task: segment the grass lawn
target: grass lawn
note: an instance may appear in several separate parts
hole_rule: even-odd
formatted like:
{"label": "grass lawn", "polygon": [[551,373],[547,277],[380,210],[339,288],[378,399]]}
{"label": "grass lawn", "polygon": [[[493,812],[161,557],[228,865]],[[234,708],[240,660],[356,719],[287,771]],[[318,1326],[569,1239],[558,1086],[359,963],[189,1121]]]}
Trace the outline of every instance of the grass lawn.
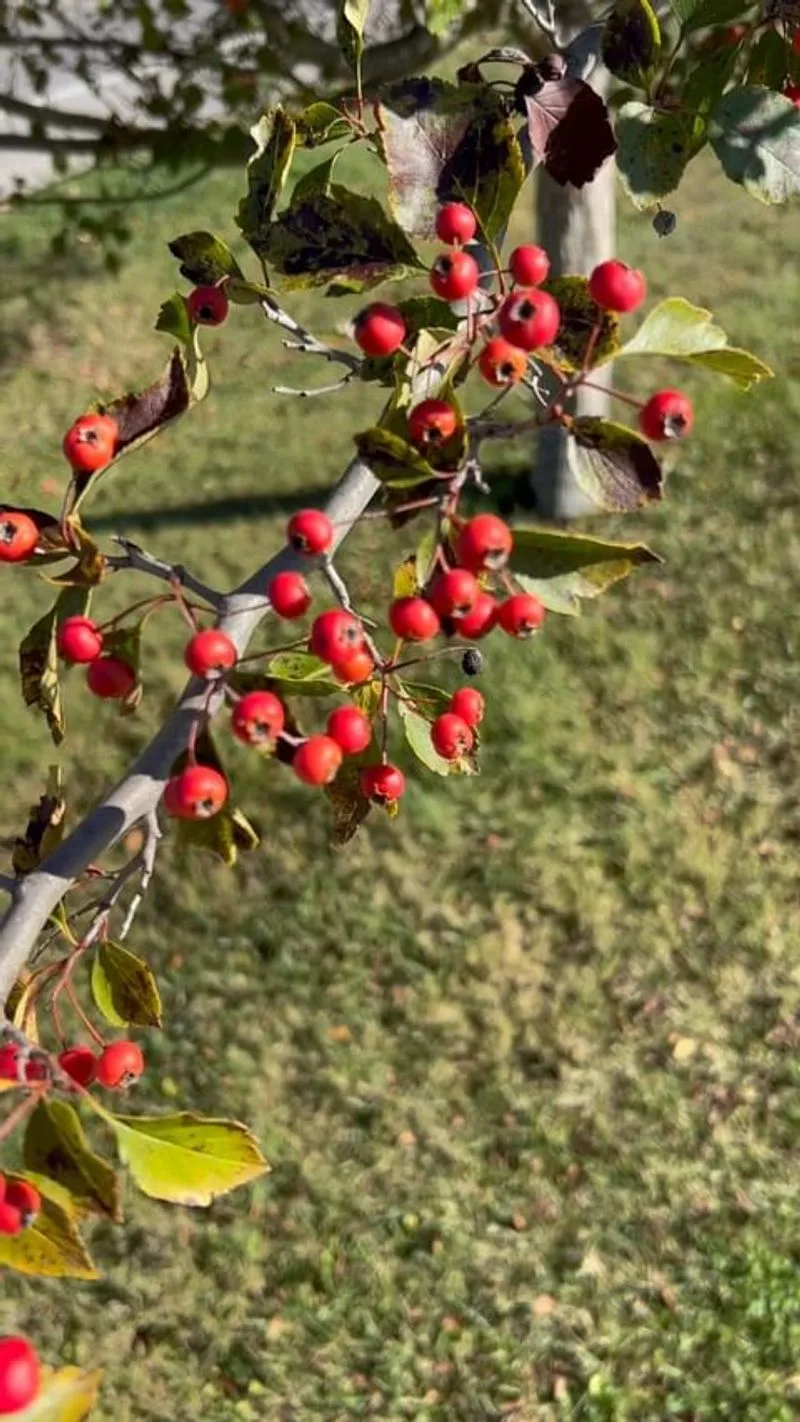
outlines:
{"label": "grass lawn", "polygon": [[[677,234],[659,242],[646,220],[624,209],[620,253],[645,264],[654,298],[671,291],[711,305],[733,339],[769,359],[781,376],[748,397],[711,378],[670,370],[697,400],[697,430],[676,461],[665,504],[645,514],[585,526],[651,542],[666,558],[573,619],[554,617],[533,644],[490,643],[482,777],[449,783],[416,774],[397,823],[376,816],[345,853],[327,848],[327,806],[288,778],[230,751],[245,810],[260,824],[265,846],[233,872],[164,847],[157,882],[130,941],[158,967],[167,1029],[146,1041],[151,1066],[131,1109],[187,1107],[251,1122],[274,1166],[271,1177],[201,1213],[159,1207],[128,1191],[125,1229],[94,1228],[91,1241],[105,1278],[92,1286],[3,1278],[0,1330],[28,1330],[46,1356],[105,1368],[100,1422],[273,1421],[548,1422],[792,1421],[800,1415],[798,838],[800,831],[797,611],[800,521],[795,445],[800,408],[799,216],[759,207],[700,163],[681,193]],[[288,507],[324,488],[347,460],[350,436],[381,398],[362,389],[303,407],[269,393],[273,384],[326,378],[325,368],[286,358],[277,335],[246,309],[207,340],[217,387],[207,403],[103,483],[88,518],[104,536],[117,529],[226,585],[275,546]],[[238,179],[223,175],[173,201],[133,213],[130,261],[117,280],[101,273],[91,249],[75,261],[48,256],[49,209],[0,224],[5,289],[0,318],[0,464],[4,497],[56,506],[63,480],[59,433],[90,397],[147,382],[168,350],[151,323],[176,274],[164,241],[189,227],[214,226],[230,238]],[[140,746],[180,685],[181,624],[151,623],[146,701],[138,718],[121,721],[68,686],[71,738],[63,754],[72,816],[93,800]],[[0,739],[5,775],[4,834],[17,833],[53,753],[43,726],[23,710],[15,678],[15,644],[49,597],[46,585],[14,572],[3,577]],[[416,537],[371,528],[349,545],[345,559],[363,605],[385,596],[389,553],[401,555]],[[305,297],[292,307],[319,332],[332,333],[354,306]],[[120,607],[141,588],[133,577],[106,602]],[[634,372],[642,389],[664,373]]]}

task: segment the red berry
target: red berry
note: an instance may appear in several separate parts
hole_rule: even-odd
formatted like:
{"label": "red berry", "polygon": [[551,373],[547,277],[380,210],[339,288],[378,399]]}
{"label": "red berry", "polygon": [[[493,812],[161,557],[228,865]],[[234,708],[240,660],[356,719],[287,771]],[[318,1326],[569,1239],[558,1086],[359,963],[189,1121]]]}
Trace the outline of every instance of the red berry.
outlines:
{"label": "red berry", "polygon": [[640,411],[639,418],[640,428],[647,438],[654,441],[678,438],[688,435],[692,429],[694,416],[691,403],[687,396],[675,389],[664,389],[653,395]]}
{"label": "red berry", "polygon": [[70,465],[75,472],[92,473],[107,466],[113,458],[116,451],[118,435],[117,421],[111,415],[89,414],[78,418],[64,437],[62,449]]}
{"label": "red berry", "polygon": [[285,712],[282,703],[275,694],[267,690],[254,690],[241,696],[233,708],[231,725],[234,735],[244,743],[253,746],[263,746],[276,740],[283,730],[285,722]]}
{"label": "red berry", "polygon": [[455,715],[461,718],[469,727],[473,728],[480,724],[483,719],[485,711],[485,700],[480,691],[471,687],[462,687],[455,692],[450,703],[450,711]]}
{"label": "red berry", "polygon": [[512,551],[513,539],[511,530],[503,520],[490,512],[477,515],[462,526],[457,543],[457,555],[460,564],[473,572],[496,571],[505,566]]}
{"label": "red berry", "polygon": [[187,297],[187,306],[190,319],[195,323],[212,326],[218,326],[226,320],[229,313],[229,301],[222,287],[207,285],[195,288]]}
{"label": "red berry", "polygon": [[445,712],[434,721],[431,728],[431,739],[435,749],[444,759],[455,760],[466,754],[474,747],[474,737],[472,729],[460,716],[450,712]]}
{"label": "red berry", "polygon": [[397,351],[404,341],[406,334],[406,325],[401,312],[394,306],[381,302],[375,302],[363,309],[355,318],[353,334],[356,342],[366,355],[374,357],[386,357]]}
{"label": "red berry", "polygon": [[0,1339],[0,1416],[8,1416],[26,1409],[36,1398],[40,1385],[40,1365],[36,1352],[27,1340],[18,1336],[5,1336]]}
{"label": "red berry", "polygon": [[332,665],[337,665],[346,661],[362,648],[364,641],[364,630],[362,624],[353,614],[341,609],[329,609],[317,616],[312,625],[309,643],[310,649],[313,654]]}
{"label": "red berry", "polygon": [[456,568],[440,574],[435,581],[430,591],[430,600],[437,613],[442,617],[460,617],[469,612],[474,605],[479,594],[480,588],[474,575],[466,569]]}
{"label": "red berry", "polygon": [[513,345],[524,351],[532,351],[551,344],[555,339],[561,323],[560,309],[555,299],[546,292],[536,288],[514,291],[504,302],[499,311],[498,318],[501,334]]}
{"label": "red berry", "polygon": [[783,95],[790,100],[793,105],[800,108],[800,85],[787,80],[782,90]]}
{"label": "red berry", "polygon": [[450,302],[466,298],[477,289],[480,273],[477,262],[468,252],[460,250],[453,250],[441,254],[435,261],[430,271],[430,284],[435,293],[444,300]]}
{"label": "red berry", "polygon": [[633,311],[641,305],[645,298],[647,290],[646,281],[643,272],[615,259],[602,262],[594,268],[589,278],[589,292],[595,302],[603,308],[622,313]]}
{"label": "red berry", "polygon": [[497,618],[498,604],[491,594],[481,589],[472,607],[466,614],[452,620],[452,629],[460,638],[467,640],[477,640],[487,635],[494,628]]}
{"label": "red berry", "polygon": [[524,376],[527,370],[527,359],[525,353],[518,347],[513,345],[503,337],[495,337],[488,341],[481,351],[478,362],[480,373],[489,384],[498,387],[506,387],[518,383]]}
{"label": "red berry", "polygon": [[390,764],[365,766],[360,773],[360,787],[365,798],[386,805],[394,803],[405,793],[405,778],[399,768]]}
{"label": "red berry", "polygon": [[41,1208],[41,1197],[37,1189],[28,1180],[15,1180],[7,1183],[5,1195],[5,1203],[20,1212],[22,1229],[29,1227],[38,1214]]}
{"label": "red berry", "polygon": [[440,208],[437,214],[435,228],[438,239],[448,245],[470,242],[474,237],[477,229],[477,220],[472,210],[461,202],[449,202]]}
{"label": "red berry", "polygon": [[800,55],[800,25],[797,25],[793,30],[791,43],[792,51],[795,55]]}
{"label": "red berry", "polygon": [[343,754],[341,746],[330,735],[314,735],[302,743],[294,754],[292,765],[295,773],[302,782],[314,786],[323,786],[330,783],[336,777],[342,762]]}
{"label": "red berry", "polygon": [[396,636],[404,640],[415,642],[421,642],[435,637],[440,632],[440,620],[435,608],[425,599],[416,595],[395,600],[389,608],[389,623]]}
{"label": "red berry", "polygon": [[15,1236],[22,1232],[24,1226],[21,1211],[4,1198],[0,1203],[0,1235]]}
{"label": "red berry", "polygon": [[303,615],[311,605],[312,595],[305,580],[301,574],[293,571],[285,571],[275,574],[267,589],[267,595],[273,608],[277,615],[288,620],[295,619]]}
{"label": "red berry", "polygon": [[546,280],[550,269],[550,263],[547,253],[542,247],[532,244],[519,246],[511,252],[509,266],[512,278],[518,286],[537,287]]}
{"label": "red berry", "polygon": [[375,669],[375,664],[371,655],[366,648],[361,648],[345,660],[335,663],[333,668],[336,679],[344,684],[361,684],[371,677]]}
{"label": "red berry", "polygon": [[541,627],[545,617],[545,608],[539,599],[532,595],[521,593],[513,595],[499,606],[497,616],[498,623],[505,632],[514,637],[523,638],[530,636]]}
{"label": "red berry", "polygon": [[67,1049],[58,1056],[58,1063],[64,1073],[80,1086],[85,1087],[89,1085],[94,1081],[96,1074],[96,1059],[95,1054],[89,1046],[79,1045]]}
{"label": "red berry", "polygon": [[128,695],[136,685],[136,673],[129,664],[114,656],[103,656],[94,661],[88,666],[86,679],[88,687],[93,694],[104,699],[121,699]]}
{"label": "red berry", "polygon": [[233,667],[237,660],[237,650],[229,636],[219,628],[207,628],[194,634],[185,648],[184,658],[187,666],[196,676],[210,678]]}
{"label": "red berry", "polygon": [[332,546],[334,535],[333,525],[325,513],[315,509],[305,509],[294,514],[290,519],[287,526],[287,539],[297,551],[309,556],[314,556],[326,553]]}
{"label": "red berry", "polygon": [[103,646],[103,636],[96,623],[90,618],[76,615],[65,619],[58,629],[57,638],[58,651],[65,660],[74,663],[89,663],[94,661],[101,655]]}
{"label": "red berry", "polygon": [[345,705],[336,708],[330,713],[327,723],[327,733],[339,746],[344,755],[357,755],[364,751],[372,740],[372,730],[369,719],[361,709],[352,705]]}
{"label": "red berry", "polygon": [[19,1067],[20,1057],[20,1047],[14,1043],[0,1047],[0,1080],[20,1081]]}
{"label": "red berry", "polygon": [[0,512],[0,561],[11,562],[19,562],[29,558],[36,548],[39,541],[39,531],[35,522],[26,514],[20,511],[9,510]]}
{"label": "red berry", "polygon": [[96,1077],[100,1085],[110,1089],[125,1089],[140,1079],[144,1070],[145,1064],[143,1053],[137,1043],[127,1040],[120,1040],[106,1046],[97,1060]]}
{"label": "red berry", "polygon": [[164,793],[164,805],[167,813],[174,817],[190,820],[209,819],[219,812],[227,799],[229,788],[225,777],[213,767],[200,764],[187,766],[167,782]]}
{"label": "red berry", "polygon": [[423,401],[411,410],[408,417],[408,429],[411,442],[422,448],[443,444],[454,435],[458,427],[458,416],[453,406],[444,401],[432,398]]}

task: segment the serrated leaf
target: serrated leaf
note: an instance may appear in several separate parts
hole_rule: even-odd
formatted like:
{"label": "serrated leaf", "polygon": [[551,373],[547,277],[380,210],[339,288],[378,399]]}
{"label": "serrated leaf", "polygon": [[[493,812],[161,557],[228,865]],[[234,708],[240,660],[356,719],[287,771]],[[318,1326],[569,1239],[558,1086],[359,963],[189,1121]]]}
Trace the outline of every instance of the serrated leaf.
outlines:
{"label": "serrated leaf", "polygon": [[630,512],[662,497],[663,479],[661,467],[647,442],[633,431],[622,425],[595,417],[579,417],[569,421],[569,434],[567,442],[567,457],[577,483],[593,501],[598,511],[611,512]]}
{"label": "serrated leaf", "polygon": [[158,1117],[116,1116],[102,1108],[92,1097],[92,1103],[114,1132],[120,1157],[141,1190],[149,1197],[193,1207],[208,1206],[217,1198],[262,1176],[270,1169],[251,1132],[238,1122],[205,1118],[189,1113]]}
{"label": "serrated leaf", "polygon": [[562,187],[568,183],[580,188],[592,180],[604,163],[615,151],[616,143],[606,103],[587,83],[565,72],[558,77],[540,77],[537,65],[523,75],[521,98],[527,121],[534,163],[542,163],[550,177]]}
{"label": "serrated leaf", "polygon": [[160,332],[171,335],[184,345],[190,344],[192,336],[192,323],[190,318],[186,299],[181,292],[176,291],[161,304],[154,328]]}
{"label": "serrated leaf", "polygon": [[96,1406],[102,1374],[98,1371],[89,1373],[70,1366],[48,1373],[44,1375],[40,1389],[34,1402],[23,1412],[15,1414],[15,1422],[82,1422]]}
{"label": "serrated leaf", "polygon": [[418,237],[432,239],[435,235],[436,214],[443,198],[440,192],[442,177],[479,113],[479,90],[473,86],[457,86],[437,78],[414,77],[399,81],[385,89],[378,107],[379,122],[378,139],[389,177],[389,202],[391,210],[405,231]]}
{"label": "serrated leaf", "polygon": [[308,106],[295,116],[297,146],[312,148],[334,141],[347,138],[352,132],[351,126],[338,109],[326,101],[318,101]]}
{"label": "serrated leaf", "polygon": [[54,743],[60,745],[65,735],[65,720],[59,676],[59,662],[56,639],[59,625],[70,615],[84,615],[89,605],[89,592],[83,587],[66,587],[59,595],[52,609],[35,623],[23,639],[19,649],[19,665],[22,693],[26,705],[42,711],[46,718]]}
{"label": "serrated leaf", "polygon": [[728,91],[714,110],[710,120],[709,133],[711,144],[727,176],[764,204],[782,203],[800,192],[800,110],[786,97],[761,86],[738,86]]}
{"label": "serrated leaf", "polygon": [[514,526],[514,543],[510,564],[515,579],[524,590],[537,596],[549,610],[575,616],[581,612],[581,599],[596,597],[614,583],[626,577],[642,564],[662,561],[646,545],[603,540],[577,534],[544,528],[526,528]]}
{"label": "serrated leaf", "polygon": [[431,735],[431,721],[421,714],[412,703],[415,694],[419,695],[419,689],[415,693],[414,684],[405,683],[401,688],[405,696],[398,697],[396,703],[403,726],[407,743],[415,756],[427,769],[440,776],[450,776],[462,774],[474,775],[479,772],[474,752],[455,761],[449,761],[440,756],[433,746]]}
{"label": "serrated leaf", "polygon": [[199,230],[187,233],[168,242],[169,251],[180,261],[180,274],[195,285],[215,285],[226,277],[244,278],[244,274],[232,252],[225,242],[214,234],[206,231]]}
{"label": "serrated leaf", "polygon": [[420,452],[400,436],[380,425],[354,435],[354,441],[359,454],[369,465],[376,478],[394,488],[412,487],[435,477],[435,471]]}
{"label": "serrated leaf", "polygon": [[292,202],[270,226],[259,246],[259,254],[283,275],[281,283],[287,290],[334,283],[336,293],[366,291],[386,280],[399,278],[421,266],[419,259],[399,226],[388,217],[377,199],[360,195],[334,183],[328,193],[313,193]]}
{"label": "serrated leaf", "polygon": [[266,112],[249,131],[257,149],[247,164],[247,192],[240,202],[236,219],[239,229],[258,255],[263,255],[263,246],[269,231],[275,209],[288,175],[296,145],[296,130],[294,120],[279,106]]}
{"label": "serrated leaf", "polygon": [[[96,1279],[98,1275],[75,1223],[73,1211],[62,1201],[58,1201],[42,1192],[41,1208],[34,1219],[21,1234],[14,1236],[0,1235],[0,1267],[4,1266],[23,1274],[45,1277]],[[27,1179],[41,1191],[45,1184],[39,1175],[33,1177],[23,1176],[6,1171],[6,1181],[16,1181]]]}
{"label": "serrated leaf", "polygon": [[28,823],[23,835],[15,840],[12,855],[12,863],[15,874],[23,875],[36,869],[47,856],[57,848],[63,837],[66,806],[63,790],[63,772],[60,766],[50,766],[48,772],[46,787],[38,802],[30,808]]}
{"label": "serrated leaf", "polygon": [[640,211],[656,207],[662,198],[676,189],[688,164],[697,151],[694,136],[695,120],[691,114],[658,110],[637,100],[625,104],[619,111],[616,122],[617,148],[617,164],[621,179],[630,199]]}
{"label": "serrated leaf", "polygon": [[325,793],[331,805],[333,821],[331,841],[334,847],[342,847],[353,838],[371,810],[371,803],[363,794],[360,787],[359,766],[351,761],[344,764],[333,782],[325,787]]}
{"label": "serrated leaf", "polygon": [[116,1222],[122,1221],[118,1182],[110,1165],[90,1149],[77,1114],[67,1103],[53,1099],[40,1101],[27,1121],[23,1145],[23,1160],[26,1167],[52,1179],[66,1189],[79,1206],[110,1216]]}
{"label": "serrated leaf", "polygon": [[549,280],[543,287],[558,302],[561,313],[561,325],[552,349],[561,368],[570,373],[582,368],[590,336],[599,315],[601,319],[599,330],[593,344],[589,368],[596,368],[611,360],[619,348],[619,318],[615,313],[599,309],[589,291],[588,279],[584,276],[567,275]]}
{"label": "serrated leaf", "polygon": [[469,206],[478,216],[480,235],[490,240],[500,237],[504,232],[527,174],[527,170],[517,132],[516,124],[497,95],[490,90],[482,89],[476,101],[476,112],[456,149],[443,165],[436,187],[437,202],[459,201]]}
{"label": "serrated leaf", "polygon": [[123,946],[107,940],[99,945],[93,961],[91,977],[92,994],[97,1008],[108,1022],[117,1027],[125,1026],[158,1027],[162,1026],[162,1006],[156,979],[147,964]]}
{"label": "serrated leaf", "polygon": [[729,346],[726,333],[715,321],[711,312],[695,305],[680,297],[670,297],[661,302],[649,312],[634,335],[617,353],[617,358],[646,355],[684,360],[723,375],[745,389],[761,380],[773,376],[772,370],[757,357],[748,352]]}
{"label": "serrated leaf", "polygon": [[602,59],[609,71],[624,82],[639,87],[645,87],[661,52],[661,37],[658,19],[648,0],[617,0],[605,22],[601,42]]}

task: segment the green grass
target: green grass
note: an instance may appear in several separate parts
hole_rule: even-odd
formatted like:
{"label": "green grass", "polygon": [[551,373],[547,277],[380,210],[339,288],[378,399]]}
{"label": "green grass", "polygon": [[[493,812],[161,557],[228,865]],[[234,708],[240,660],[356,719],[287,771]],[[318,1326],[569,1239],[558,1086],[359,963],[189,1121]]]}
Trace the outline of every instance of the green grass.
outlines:
{"label": "green grass", "polygon": [[[797,850],[800,828],[796,614],[800,527],[794,448],[798,414],[798,218],[725,189],[708,164],[681,191],[678,233],[659,243],[645,219],[624,212],[621,253],[645,264],[654,298],[670,290],[712,306],[723,325],[782,372],[772,385],[746,397],[711,379],[669,372],[697,398],[697,431],[676,460],[664,505],[644,515],[586,525],[651,542],[666,558],[574,619],[553,619],[533,645],[490,644],[482,778],[449,784],[416,773],[397,823],[376,816],[344,854],[328,849],[326,806],[283,775],[231,751],[243,806],[261,826],[265,847],[230,874],[201,858],[182,863],[167,843],[156,884],[131,940],[159,969],[167,1031],[147,1036],[150,1069],[134,1109],[182,1105],[251,1122],[274,1166],[271,1177],[201,1213],[159,1207],[128,1191],[126,1228],[91,1232],[104,1282],[91,1286],[4,1279],[0,1327],[28,1329],[48,1358],[103,1365],[102,1422],[253,1419],[481,1422],[485,1419],[790,1422],[800,1413],[797,1139],[800,1111]],[[270,394],[272,383],[327,378],[324,368],[287,359],[276,335],[245,309],[207,342],[216,378],[211,400],[102,485],[90,510],[104,536],[118,529],[226,584],[273,547],[291,501],[328,484],[348,456],[350,434],[380,402],[362,390],[302,408]],[[59,433],[96,390],[114,392],[152,377],[167,349],[150,321],[176,280],[164,239],[194,225],[232,232],[233,180],[223,176],[177,201],[134,214],[130,262],[118,280],[100,274],[90,250],[77,262],[47,260],[47,221],[4,218],[0,246],[11,289],[4,295],[0,446],[4,493],[20,501],[56,503],[63,477]],[[64,755],[73,819],[131,758],[180,687],[181,625],[168,618],[150,640],[147,695],[139,718],[121,723],[68,686],[72,738]],[[16,572],[5,577],[0,718],[8,834],[18,830],[53,753],[42,727],[19,707],[13,648],[49,590]],[[365,605],[385,595],[388,561],[415,537],[370,529],[351,544],[345,560]],[[294,309],[329,333],[353,306],[304,297]],[[657,369],[632,376],[646,389]]]}

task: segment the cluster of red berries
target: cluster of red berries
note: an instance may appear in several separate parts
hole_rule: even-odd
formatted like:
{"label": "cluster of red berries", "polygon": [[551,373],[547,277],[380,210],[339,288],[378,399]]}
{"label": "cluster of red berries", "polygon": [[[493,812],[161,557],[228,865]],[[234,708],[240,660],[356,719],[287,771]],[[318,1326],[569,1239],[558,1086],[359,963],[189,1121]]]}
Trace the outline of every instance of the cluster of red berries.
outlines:
{"label": "cluster of red berries", "polygon": [[29,1342],[20,1336],[7,1335],[0,1337],[0,1416],[10,1416],[22,1412],[32,1404],[38,1395],[41,1384],[41,1369],[37,1353]]}
{"label": "cluster of red berries", "polygon": [[121,699],[130,694],[136,685],[136,672],[132,666],[119,657],[103,653],[104,643],[102,630],[90,617],[75,615],[64,620],[59,627],[56,640],[59,653],[69,663],[87,665],[86,679],[89,690],[95,695],[103,699]]}
{"label": "cluster of red berries", "polygon": [[[141,1048],[134,1042],[123,1039],[108,1044],[97,1054],[87,1045],[77,1045],[66,1049],[57,1056],[57,1064],[61,1071],[79,1086],[86,1087],[95,1082],[109,1089],[124,1089],[138,1081],[144,1071],[145,1061]],[[0,1079],[28,1085],[47,1081],[49,1073],[46,1053],[37,1053],[29,1057],[19,1045],[12,1043],[0,1047]]]}
{"label": "cluster of red berries", "polygon": [[8,1180],[0,1173],[0,1235],[16,1236],[33,1223],[41,1207],[41,1197],[37,1189],[27,1180]]}

